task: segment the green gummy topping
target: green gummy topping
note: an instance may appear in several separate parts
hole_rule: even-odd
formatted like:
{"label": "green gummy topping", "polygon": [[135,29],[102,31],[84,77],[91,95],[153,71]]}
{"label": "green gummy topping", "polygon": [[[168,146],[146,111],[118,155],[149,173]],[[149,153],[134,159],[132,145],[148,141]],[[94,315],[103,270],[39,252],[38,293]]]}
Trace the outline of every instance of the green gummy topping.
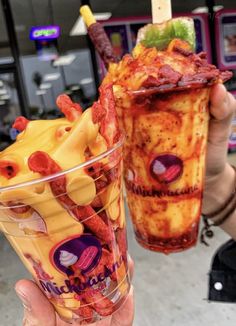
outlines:
{"label": "green gummy topping", "polygon": [[162,24],[156,24],[148,25],[144,33],[144,37],[141,43],[146,47],[155,47],[159,50],[165,50],[168,46],[171,41],[176,38],[186,41],[190,44],[192,50],[195,51],[195,30],[193,20],[188,18],[177,18],[166,22]]}

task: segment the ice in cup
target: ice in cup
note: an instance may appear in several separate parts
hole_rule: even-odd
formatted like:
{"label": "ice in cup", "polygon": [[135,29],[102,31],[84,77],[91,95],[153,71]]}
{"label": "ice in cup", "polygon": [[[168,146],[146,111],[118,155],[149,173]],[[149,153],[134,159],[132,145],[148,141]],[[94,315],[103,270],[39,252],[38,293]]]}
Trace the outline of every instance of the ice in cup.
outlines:
{"label": "ice in cup", "polygon": [[16,120],[14,127],[21,131],[15,143],[0,153],[0,228],[40,287],[63,319],[67,321],[75,321],[78,325],[94,322],[115,312],[125,300],[130,287],[127,262],[127,250],[125,218],[121,184],[122,166],[122,151],[123,139],[119,132],[114,111],[114,102],[111,85],[100,89],[101,99],[83,113],[78,105],[72,102],[64,95],[58,98],[58,105],[67,117],[55,120],[29,121],[22,117]]}
{"label": "ice in cup", "polygon": [[136,46],[132,55],[126,55],[118,65],[111,63],[108,75],[102,84],[113,81],[117,109],[121,126],[125,130],[126,139],[124,147],[124,174],[129,208],[137,241],[144,247],[148,249],[165,253],[177,252],[191,247],[196,244],[200,217],[205,165],[205,160],[209,115],[208,108],[210,89],[213,84],[224,81],[232,75],[226,72],[222,73],[214,66],[207,63],[205,53],[195,54],[189,49],[187,43],[177,39],[171,41],[167,50],[159,51],[155,48],[146,48],[140,44]]}

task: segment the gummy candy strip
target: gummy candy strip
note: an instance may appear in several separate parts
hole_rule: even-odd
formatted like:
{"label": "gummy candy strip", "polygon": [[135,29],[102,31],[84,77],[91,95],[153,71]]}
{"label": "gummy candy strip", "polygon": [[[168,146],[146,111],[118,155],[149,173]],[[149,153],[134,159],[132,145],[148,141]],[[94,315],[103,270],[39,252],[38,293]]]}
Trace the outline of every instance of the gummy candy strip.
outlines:
{"label": "gummy candy strip", "polygon": [[62,94],[57,97],[57,102],[56,100],[57,105],[61,112],[65,115],[68,120],[72,122],[79,118],[80,117],[82,113],[82,109],[80,105],[77,103],[72,102],[72,101],[69,96],[65,95],[67,94]]}
{"label": "gummy candy strip", "polygon": [[[80,222],[82,222],[86,226],[100,238],[104,239],[108,243],[112,240],[111,233],[108,226],[104,222],[96,213],[91,206],[78,206],[71,200],[67,194],[66,187],[66,176],[61,176],[51,181],[50,184],[51,189],[54,195],[62,205],[66,208],[71,209],[71,211]],[[61,169],[57,163],[46,153],[41,151],[37,151],[30,156],[28,160],[28,164],[31,171],[39,173],[44,176],[51,175],[61,171]]]}
{"label": "gummy candy strip", "polygon": [[20,117],[17,117],[13,125],[12,126],[12,127],[21,132],[25,130],[27,126],[27,125],[30,121],[24,117],[22,116],[18,116]]}

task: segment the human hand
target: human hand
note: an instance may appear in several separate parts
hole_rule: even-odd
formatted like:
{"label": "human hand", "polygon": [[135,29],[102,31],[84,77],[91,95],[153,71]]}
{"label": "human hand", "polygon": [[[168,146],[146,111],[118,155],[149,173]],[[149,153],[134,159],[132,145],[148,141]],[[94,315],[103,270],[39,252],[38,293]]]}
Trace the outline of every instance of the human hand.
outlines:
{"label": "human hand", "polygon": [[[210,110],[211,116],[209,126],[208,145],[207,149],[206,170],[206,178],[203,202],[203,213],[206,214],[215,211],[217,204],[221,204],[225,202],[233,188],[234,184],[234,171],[228,163],[227,165],[227,156],[229,137],[232,118],[236,112],[236,101],[232,94],[228,93],[225,87],[221,84],[216,84],[211,91],[210,103],[211,101]],[[223,183],[225,187],[222,187]]]}
{"label": "human hand", "polygon": [[[69,324],[61,320],[59,316],[55,311],[52,305],[40,289],[35,282],[27,280],[21,280],[16,284],[15,288],[17,293],[23,304],[24,308],[24,315],[23,326],[68,326]],[[126,301],[119,310],[109,317],[96,323],[91,324],[86,326],[132,326],[133,322],[134,314],[134,308],[133,287],[131,286],[130,292]],[[132,260],[130,260],[129,265],[130,274],[132,279],[134,265]],[[75,323],[70,325],[77,325]]]}

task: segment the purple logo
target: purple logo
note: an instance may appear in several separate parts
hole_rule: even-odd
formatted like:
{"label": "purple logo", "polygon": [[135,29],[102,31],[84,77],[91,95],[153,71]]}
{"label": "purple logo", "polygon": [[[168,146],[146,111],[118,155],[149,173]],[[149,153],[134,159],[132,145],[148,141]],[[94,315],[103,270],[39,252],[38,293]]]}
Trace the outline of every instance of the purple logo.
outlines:
{"label": "purple logo", "polygon": [[32,27],[30,33],[30,39],[33,40],[42,40],[57,39],[60,35],[60,27],[56,25],[54,26],[42,26]]}
{"label": "purple logo", "polygon": [[183,171],[183,161],[175,155],[169,154],[158,155],[151,163],[150,166],[150,175],[160,183],[164,184],[168,184],[173,182],[175,181],[182,175]]}
{"label": "purple logo", "polygon": [[102,252],[102,248],[100,243],[98,239],[91,235],[82,235],[72,239],[66,240],[61,243],[52,249],[50,254],[51,260],[53,264],[59,270],[63,273],[69,276],[73,275],[78,272],[81,272],[81,274],[85,274],[89,272],[95,268],[98,264],[101,258]]}

